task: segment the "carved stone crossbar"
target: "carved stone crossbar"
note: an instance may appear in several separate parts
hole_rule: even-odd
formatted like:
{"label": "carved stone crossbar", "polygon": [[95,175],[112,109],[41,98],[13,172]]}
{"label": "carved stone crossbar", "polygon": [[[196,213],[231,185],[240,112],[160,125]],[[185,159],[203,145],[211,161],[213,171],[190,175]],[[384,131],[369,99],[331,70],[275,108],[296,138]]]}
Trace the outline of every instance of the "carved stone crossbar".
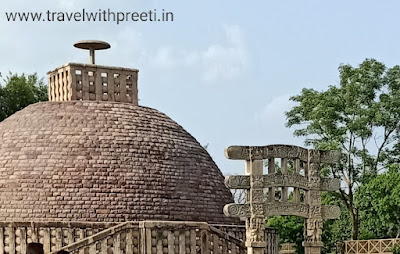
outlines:
{"label": "carved stone crossbar", "polygon": [[[332,219],[337,219],[340,215],[340,208],[337,206],[323,205],[320,207],[311,207],[308,205],[299,203],[285,202],[276,201],[274,202],[265,202],[262,207],[265,217],[288,215],[298,216],[304,218],[309,218],[313,216],[313,210],[319,209],[323,220]],[[224,212],[226,216],[233,217],[241,217],[239,218],[247,217],[251,217],[250,204],[229,204],[224,207]]]}
{"label": "carved stone crossbar", "polygon": [[[280,187],[285,186],[296,187],[305,190],[310,190],[310,184],[308,178],[297,173],[286,173],[288,174],[275,173],[275,174],[262,175],[263,186],[264,188],[275,187]],[[250,189],[250,176],[244,176],[240,175],[238,176],[227,176],[225,180],[225,184],[228,188],[233,189]],[[340,186],[340,179],[321,178],[320,191],[335,191],[339,190]]]}
{"label": "carved stone crossbar", "polygon": [[232,146],[228,147],[225,151],[225,155],[228,159],[239,160],[260,160],[276,158],[299,159],[303,161],[307,161],[311,163],[325,163],[330,164],[337,163],[340,158],[340,152],[334,151],[326,151],[307,149],[301,147],[288,145],[269,145],[267,146]]}
{"label": "carved stone crossbar", "polygon": [[[339,162],[341,154],[335,151],[309,150],[298,146],[282,145],[270,145],[266,146],[230,146],[225,151],[226,158],[246,161],[246,175],[234,176],[228,176],[225,181],[226,186],[231,189],[244,189],[246,193],[246,204],[229,204],[224,207],[225,216],[246,218],[246,245],[248,249],[248,254],[263,254],[265,245],[264,237],[265,219],[272,216],[289,215],[305,218],[304,245],[306,254],[320,254],[322,246],[322,234],[323,220],[339,218],[341,211],[338,206],[321,205],[321,191],[337,191],[340,187],[340,179],[322,178],[320,174],[322,164],[333,164]],[[268,174],[263,174],[264,163],[268,165]],[[289,201],[289,187],[294,191],[292,197]],[[280,164],[275,160],[280,158]],[[289,173],[289,167],[293,170]],[[264,191],[268,190],[268,196]],[[278,164],[280,169],[276,170]]]}

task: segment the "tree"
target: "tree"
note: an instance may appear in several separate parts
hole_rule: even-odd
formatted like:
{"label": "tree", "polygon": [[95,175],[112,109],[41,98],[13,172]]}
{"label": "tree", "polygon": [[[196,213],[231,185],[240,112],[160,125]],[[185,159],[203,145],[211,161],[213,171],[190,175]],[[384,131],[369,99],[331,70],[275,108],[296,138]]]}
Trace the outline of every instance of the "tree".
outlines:
{"label": "tree", "polygon": [[246,190],[242,189],[232,189],[231,192],[235,203],[240,204],[245,204],[246,202]]}
{"label": "tree", "polygon": [[388,171],[374,178],[369,182],[359,187],[356,192],[355,199],[357,205],[360,210],[360,218],[361,222],[360,231],[360,238],[366,239],[373,238],[398,238],[400,235],[400,169],[398,165],[392,165]]}
{"label": "tree", "polygon": [[[372,59],[367,59],[356,68],[349,65],[343,65],[339,66],[340,81],[338,86],[331,86],[325,91],[320,92],[312,89],[303,89],[299,95],[293,96],[290,100],[299,103],[286,113],[287,120],[286,127],[297,127],[293,135],[306,137],[305,144],[312,146],[317,149],[340,150],[343,154],[340,164],[326,168],[330,175],[341,179],[346,186],[340,190],[340,195],[350,215],[352,226],[352,239],[358,239],[359,231],[359,211],[354,202],[354,191],[362,182],[366,182],[380,171],[387,162],[395,160],[400,157],[399,121],[400,117],[400,67],[396,66],[390,69],[386,68],[384,64]],[[398,151],[391,151],[395,146],[399,147]]]}
{"label": "tree", "polygon": [[13,74],[11,73],[4,79],[5,85],[0,84],[0,121],[1,121],[18,111],[31,104],[42,101],[48,101],[47,85],[44,85],[43,79],[38,78],[37,74],[29,75],[21,74],[23,75]]}
{"label": "tree", "polygon": [[340,193],[336,192],[323,192],[322,197],[322,203],[325,205],[336,205],[340,207],[341,211],[340,218],[333,220],[328,220],[324,221],[322,240],[324,244],[323,249],[323,253],[333,253],[336,247],[337,243],[348,239],[351,237],[351,233],[350,216],[348,211],[345,206],[344,202],[340,198]]}
{"label": "tree", "polygon": [[267,226],[272,227],[278,229],[280,243],[296,243],[296,247],[297,251],[296,253],[304,253],[304,248],[302,247],[304,227],[304,219],[299,217],[293,216],[274,216],[276,217],[269,218],[267,222]]}

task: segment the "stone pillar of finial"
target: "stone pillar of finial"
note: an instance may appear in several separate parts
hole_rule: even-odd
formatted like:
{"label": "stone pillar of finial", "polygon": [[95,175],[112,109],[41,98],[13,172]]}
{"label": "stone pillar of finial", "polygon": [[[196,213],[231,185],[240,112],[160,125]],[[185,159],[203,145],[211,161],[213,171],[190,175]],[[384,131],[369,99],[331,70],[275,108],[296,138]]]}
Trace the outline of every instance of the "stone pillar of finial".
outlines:
{"label": "stone pillar of finial", "polygon": [[90,49],[90,62],[91,64],[95,64],[95,50],[94,49]]}

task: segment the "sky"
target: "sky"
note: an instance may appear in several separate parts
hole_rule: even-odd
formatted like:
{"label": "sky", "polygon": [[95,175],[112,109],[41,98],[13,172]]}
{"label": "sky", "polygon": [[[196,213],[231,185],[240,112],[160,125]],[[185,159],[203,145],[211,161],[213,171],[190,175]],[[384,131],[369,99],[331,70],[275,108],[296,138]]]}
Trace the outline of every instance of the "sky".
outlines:
{"label": "sky", "polygon": [[[77,41],[93,39],[107,41],[112,45],[110,50],[98,52],[96,56],[97,64],[139,69],[139,104],[157,109],[166,114],[181,125],[203,145],[208,145],[208,151],[224,174],[240,174],[244,172],[244,163],[240,161],[231,161],[225,158],[224,149],[231,145],[253,145],[286,144],[303,145],[304,139],[292,137],[293,130],[285,127],[285,112],[295,105],[289,98],[300,93],[302,88],[327,89],[329,85],[337,85],[339,81],[338,68],[340,64],[359,65],[365,58],[374,58],[390,67],[400,64],[400,1],[342,0],[331,1],[309,0],[287,1],[189,0],[117,0],[113,1],[97,0],[2,0],[0,7],[0,71],[3,75],[11,71],[15,73],[35,73],[46,79],[47,72],[69,62],[88,62],[88,53],[71,46]],[[7,22],[6,12],[80,12],[83,10],[95,12],[100,9],[118,12],[142,12],[156,9],[158,13],[163,9],[174,14],[174,22],[76,22]]]}

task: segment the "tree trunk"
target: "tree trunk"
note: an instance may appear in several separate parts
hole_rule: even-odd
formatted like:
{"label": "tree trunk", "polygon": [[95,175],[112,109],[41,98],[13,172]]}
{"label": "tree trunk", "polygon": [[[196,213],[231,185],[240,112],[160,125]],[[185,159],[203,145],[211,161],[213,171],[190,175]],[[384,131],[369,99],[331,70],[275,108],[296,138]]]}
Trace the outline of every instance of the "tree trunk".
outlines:
{"label": "tree trunk", "polygon": [[352,240],[358,240],[359,232],[359,220],[358,211],[357,209],[353,209],[351,210],[352,226]]}
{"label": "tree trunk", "polygon": [[350,212],[352,225],[352,240],[358,240],[359,230],[359,217],[358,210],[355,206],[354,201],[354,197],[352,188],[353,188],[352,184],[349,184],[349,188],[348,203],[349,201],[348,211]]}

